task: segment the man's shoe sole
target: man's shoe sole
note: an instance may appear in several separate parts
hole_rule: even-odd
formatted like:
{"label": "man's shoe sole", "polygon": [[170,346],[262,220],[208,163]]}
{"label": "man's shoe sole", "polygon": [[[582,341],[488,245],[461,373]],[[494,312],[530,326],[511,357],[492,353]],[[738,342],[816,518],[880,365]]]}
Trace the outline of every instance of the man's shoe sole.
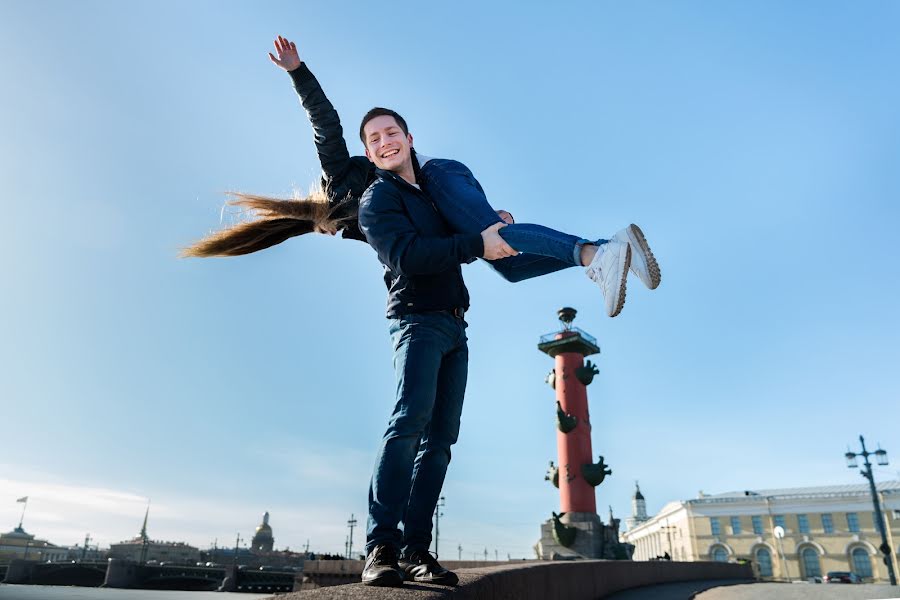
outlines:
{"label": "man's shoe sole", "polygon": [[631,253],[631,248],[630,244],[625,244],[625,249],[624,268],[621,263],[616,266],[620,269],[621,277],[619,284],[618,302],[613,311],[608,317],[614,317],[618,315],[624,307],[626,296],[626,290],[627,276],[630,266],[632,258]]}
{"label": "man's shoe sole", "polygon": [[414,573],[420,565],[407,561],[401,560],[399,563],[400,568],[404,573],[406,580],[421,583],[429,583],[438,585],[455,586],[459,583],[459,577],[452,571],[446,570],[444,575],[439,576],[427,575],[419,576]]}
{"label": "man's shoe sole", "polygon": [[437,577],[418,577],[407,573],[408,580],[420,583],[427,583],[448,586],[456,586],[459,581],[458,576],[454,573],[449,573],[445,576]]}
{"label": "man's shoe sole", "polygon": [[403,585],[404,577],[399,571],[390,571],[378,577],[367,580],[363,579],[362,584],[367,585],[381,587],[400,587]]}
{"label": "man's shoe sole", "polygon": [[649,289],[656,289],[659,285],[661,281],[661,272],[658,264],[641,229],[636,224],[631,224],[626,229],[630,244],[640,253],[644,260],[650,280]]}

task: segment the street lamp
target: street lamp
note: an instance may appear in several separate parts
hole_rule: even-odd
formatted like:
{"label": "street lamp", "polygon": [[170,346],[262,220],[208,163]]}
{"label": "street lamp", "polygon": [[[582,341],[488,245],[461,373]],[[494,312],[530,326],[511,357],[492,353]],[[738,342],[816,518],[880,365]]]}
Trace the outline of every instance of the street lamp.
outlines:
{"label": "street lamp", "polygon": [[438,555],[440,530],[439,527],[440,517],[443,516],[443,512],[441,510],[445,505],[445,497],[441,496],[437,504],[436,504],[434,516],[435,518],[435,554]]}
{"label": "street lamp", "polygon": [[870,452],[866,449],[863,436],[859,437],[863,452],[855,453],[849,450],[845,454],[848,468],[857,468],[856,456],[862,456],[865,468],[861,469],[861,473],[868,481],[873,502],[878,530],[881,536],[882,542],[880,549],[884,555],[884,561],[888,570],[891,585],[896,587],[897,581],[893,566],[892,551],[887,541],[884,516],[877,493],[871,464],[868,456],[875,456],[878,465],[883,466],[888,465],[887,452],[879,446],[875,452]]}
{"label": "street lamp", "polygon": [[354,514],[351,514],[351,518],[347,522],[350,532],[347,544],[347,550],[346,552],[348,560],[352,559],[353,531],[357,523],[357,521]]}
{"label": "street lamp", "polygon": [[233,558],[233,567],[236,567],[237,565],[238,556],[240,543],[242,540],[239,533],[236,535],[236,539]]}

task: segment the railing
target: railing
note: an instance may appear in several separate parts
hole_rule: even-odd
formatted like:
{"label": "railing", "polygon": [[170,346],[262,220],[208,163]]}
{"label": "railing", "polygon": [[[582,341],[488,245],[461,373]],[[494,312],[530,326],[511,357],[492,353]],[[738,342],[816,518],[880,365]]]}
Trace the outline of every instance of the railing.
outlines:
{"label": "railing", "polygon": [[570,337],[574,337],[575,335],[579,335],[588,342],[596,346],[597,342],[596,338],[577,327],[570,328],[572,329],[553,332],[541,336],[540,340],[540,344],[561,340]]}

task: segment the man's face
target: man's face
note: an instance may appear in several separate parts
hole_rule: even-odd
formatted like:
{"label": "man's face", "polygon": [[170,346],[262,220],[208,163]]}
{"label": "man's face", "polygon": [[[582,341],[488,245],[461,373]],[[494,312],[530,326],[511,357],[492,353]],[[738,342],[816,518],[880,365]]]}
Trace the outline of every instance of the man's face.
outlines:
{"label": "man's face", "polygon": [[412,135],[404,133],[393,117],[388,115],[383,115],[374,118],[367,122],[364,128],[366,155],[377,167],[384,170],[397,172],[402,170],[411,163],[410,149],[413,141]]}

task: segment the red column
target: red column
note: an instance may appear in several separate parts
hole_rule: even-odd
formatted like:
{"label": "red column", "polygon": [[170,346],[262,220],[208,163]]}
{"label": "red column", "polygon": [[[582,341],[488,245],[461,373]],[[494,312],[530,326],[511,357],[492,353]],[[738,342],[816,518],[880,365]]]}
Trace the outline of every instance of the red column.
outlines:
{"label": "red column", "polygon": [[561,352],[555,356],[555,383],[556,397],[565,413],[577,417],[578,421],[576,427],[567,434],[557,430],[559,485],[562,512],[577,512],[596,513],[596,502],[594,488],[582,477],[581,466],[592,463],[592,451],[586,386],[581,383],[576,376],[576,370],[584,365],[584,355],[579,352]]}

